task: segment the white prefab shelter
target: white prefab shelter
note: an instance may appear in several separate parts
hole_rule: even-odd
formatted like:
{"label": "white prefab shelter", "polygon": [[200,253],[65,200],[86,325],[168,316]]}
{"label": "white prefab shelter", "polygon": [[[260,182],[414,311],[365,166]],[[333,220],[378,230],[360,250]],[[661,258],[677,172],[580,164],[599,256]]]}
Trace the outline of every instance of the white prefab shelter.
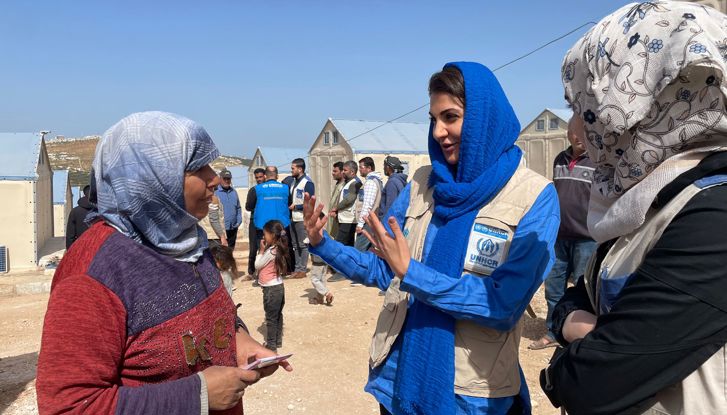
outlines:
{"label": "white prefab shelter", "polygon": [[254,178],[254,170],[258,168],[265,168],[268,166],[274,166],[278,168],[279,172],[278,180],[281,181],[290,175],[291,161],[296,158],[302,158],[305,160],[308,153],[307,148],[273,147],[257,147],[252,159],[252,163],[248,170],[248,182],[247,186],[250,188],[256,185]]}
{"label": "white prefab shelter", "polygon": [[568,109],[551,109],[547,108],[521,131],[516,143],[523,151],[523,157],[527,167],[549,179],[553,178],[553,164],[555,157],[569,146],[567,135],[568,123],[572,115],[572,111]]}
{"label": "white prefab shelter", "polygon": [[386,156],[397,156],[402,162],[405,173],[410,175],[420,167],[429,164],[428,143],[429,123],[389,122],[335,119],[329,118],[309,149],[309,174],[315,183],[318,200],[328,205],[334,184],[331,174],[333,164],[339,161],[344,162],[350,160],[357,162],[364,157],[371,157],[374,161],[376,171],[383,173],[383,161]]}
{"label": "white prefab shelter", "polygon": [[3,207],[0,211],[0,247],[5,247],[7,254],[7,262],[10,270],[36,268],[39,254],[44,245],[53,235],[53,219],[52,172],[44,140],[41,135],[30,133],[0,133],[0,200],[3,200]]}
{"label": "white prefab shelter", "polygon": [[53,170],[53,196],[54,236],[57,237],[65,236],[66,225],[68,217],[73,206],[73,196],[70,184],[69,174],[69,170]]}

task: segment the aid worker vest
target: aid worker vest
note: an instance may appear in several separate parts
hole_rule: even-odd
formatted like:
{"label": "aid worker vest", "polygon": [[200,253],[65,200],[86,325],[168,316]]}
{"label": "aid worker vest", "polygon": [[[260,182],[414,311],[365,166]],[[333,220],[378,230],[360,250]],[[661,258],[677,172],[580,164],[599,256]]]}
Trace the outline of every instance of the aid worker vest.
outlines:
{"label": "aid worker vest", "polygon": [[383,185],[381,179],[378,177],[374,177],[370,178],[367,178],[365,182],[361,186],[359,190],[357,199],[355,205],[356,218],[358,222],[362,219],[360,217],[363,205],[364,197],[364,192],[365,184],[370,181],[374,181],[377,186],[376,194],[374,202],[370,211],[372,213],[378,215],[378,209],[380,205]]}
{"label": "aid worker vest", "polygon": [[[647,213],[647,218],[642,226],[630,234],[618,238],[604,258],[599,268],[595,269],[597,262],[596,254],[592,256],[587,266],[584,282],[594,310],[599,315],[608,313],[629,278],[644,260],[646,255],[655,245],[673,219],[693,197],[703,190],[714,186],[727,184],[727,175],[704,177],[684,189],[665,206],[657,211],[652,210]],[[701,366],[682,381],[657,393],[654,398],[655,404],[642,413],[652,415],[676,415],[727,414],[727,347],[722,347]]]}
{"label": "aid worker vest", "polygon": [[[522,325],[519,321],[514,328],[505,332],[482,326],[470,321],[458,320],[455,326],[455,393],[468,396],[494,398],[516,395],[520,389],[520,381],[518,353]],[[500,192],[478,212],[470,234],[463,272],[486,278],[501,264],[506,261],[514,233],[518,225],[549,181],[531,170],[520,166]],[[384,362],[403,326],[408,308],[409,294],[399,290],[401,280],[395,276],[386,292],[370,349],[370,367],[375,367]],[[430,223],[434,210],[433,189],[427,185],[432,166],[427,166],[417,170],[411,181],[410,200],[403,229],[413,259],[421,261],[427,229]]]}
{"label": "aid worker vest", "polygon": [[[349,224],[356,223],[356,204],[354,201],[351,206],[343,210],[338,211],[337,213],[338,223],[344,223]],[[348,181],[343,187],[340,193],[338,203],[341,203],[344,199],[352,190],[352,184],[356,183],[358,179],[354,178]]]}
{"label": "aid worker vest", "polygon": [[[304,202],[305,185],[311,180],[306,174],[295,187],[291,186],[290,188],[290,192],[292,199],[292,205],[302,205]],[[293,210],[291,215],[292,221],[296,222],[300,222],[304,220],[304,215],[302,211]],[[293,181],[292,185],[296,181]]]}
{"label": "aid worker vest", "polygon": [[257,199],[255,208],[254,223],[256,229],[261,230],[268,221],[273,220],[278,220],[282,223],[284,227],[288,227],[290,223],[290,212],[288,206],[288,193],[289,189],[287,185],[273,180],[269,180],[261,184],[255,186],[256,197]]}

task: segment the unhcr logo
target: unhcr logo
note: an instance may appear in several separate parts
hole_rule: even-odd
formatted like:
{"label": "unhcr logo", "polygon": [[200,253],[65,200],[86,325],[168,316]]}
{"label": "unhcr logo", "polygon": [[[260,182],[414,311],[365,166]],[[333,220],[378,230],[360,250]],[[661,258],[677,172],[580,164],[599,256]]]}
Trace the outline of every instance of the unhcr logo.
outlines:
{"label": "unhcr logo", "polygon": [[499,245],[495,243],[489,238],[481,238],[477,243],[477,247],[479,254],[488,257],[492,257],[498,253],[499,249]]}

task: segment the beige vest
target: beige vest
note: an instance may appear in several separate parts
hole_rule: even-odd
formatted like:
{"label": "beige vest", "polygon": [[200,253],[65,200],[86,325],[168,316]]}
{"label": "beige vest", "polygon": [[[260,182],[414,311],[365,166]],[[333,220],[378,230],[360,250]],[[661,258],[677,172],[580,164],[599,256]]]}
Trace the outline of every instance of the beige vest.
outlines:
{"label": "beige vest", "polygon": [[[516,395],[521,387],[518,365],[518,350],[522,327],[520,322],[510,331],[504,332],[482,326],[469,321],[457,320],[455,328],[455,393],[474,397],[503,397]],[[521,166],[493,200],[479,211],[470,234],[468,245],[483,255],[466,262],[464,273],[470,273],[485,278],[501,263],[505,261],[516,227],[549,182],[543,177]],[[383,307],[380,313],[370,349],[370,366],[375,367],[384,362],[402,328],[408,308],[408,293],[399,290],[401,280],[394,277],[385,294]],[[404,232],[413,259],[421,261],[427,229],[431,220],[434,206],[433,189],[427,186],[431,165],[418,169],[412,179],[410,204],[406,214]],[[489,232],[490,239],[476,236],[479,231]]]}
{"label": "beige vest", "polygon": [[[338,222],[347,224],[356,223],[356,214],[357,202],[354,202],[349,208],[339,211],[337,215]],[[354,178],[345,183],[340,192],[338,203],[341,203],[351,190],[351,186],[356,182],[356,179]]]}
{"label": "beige vest", "polygon": [[[632,274],[643,261],[646,255],[658,241],[666,228],[692,197],[708,187],[700,188],[693,184],[685,189],[660,210],[648,212],[646,222],[635,231],[618,239],[604,258],[599,269],[595,271],[596,254],[590,259],[584,281],[594,309],[601,315],[611,310],[608,299],[602,298],[603,287],[613,278]],[[690,415],[727,414],[727,347],[722,347],[699,368],[686,377],[682,382],[660,391],[654,398],[656,403],[642,414],[653,415]]]}
{"label": "beige vest", "polygon": [[[311,180],[306,174],[300,181],[297,186],[293,187],[291,186],[289,190],[291,197],[293,205],[302,205],[304,202],[304,196],[305,188],[306,184]],[[292,210],[291,215],[291,220],[294,222],[301,222],[304,220],[304,216],[303,211]],[[294,180],[291,185],[295,182],[295,177]]]}

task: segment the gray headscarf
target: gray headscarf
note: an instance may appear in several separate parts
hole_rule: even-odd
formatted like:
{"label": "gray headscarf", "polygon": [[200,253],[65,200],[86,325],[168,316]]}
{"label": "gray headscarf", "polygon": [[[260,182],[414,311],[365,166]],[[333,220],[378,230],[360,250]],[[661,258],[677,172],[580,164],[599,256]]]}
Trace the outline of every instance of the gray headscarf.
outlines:
{"label": "gray headscarf", "polygon": [[181,261],[194,262],[200,257],[207,244],[206,234],[197,224],[198,220],[185,210],[184,185],[185,172],[196,171],[208,164],[219,156],[219,151],[206,131],[192,120],[167,112],[142,112],[129,115],[106,131],[97,147],[93,164],[99,216],[127,236],[150,247],[160,253]]}

